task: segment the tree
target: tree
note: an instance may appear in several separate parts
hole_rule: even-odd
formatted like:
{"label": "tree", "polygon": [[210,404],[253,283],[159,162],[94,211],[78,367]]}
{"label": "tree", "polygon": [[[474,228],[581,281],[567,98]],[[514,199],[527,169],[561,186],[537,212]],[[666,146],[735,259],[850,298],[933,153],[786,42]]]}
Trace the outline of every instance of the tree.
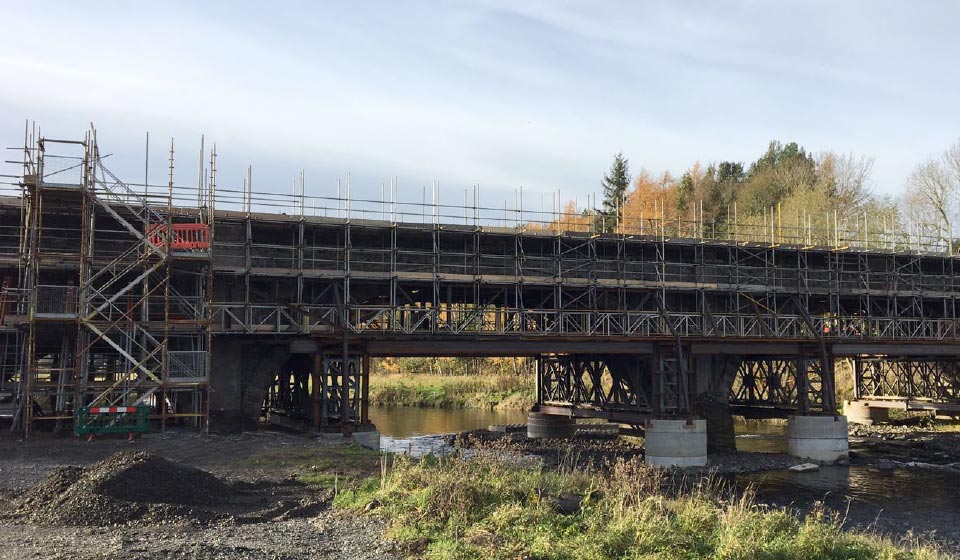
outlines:
{"label": "tree", "polygon": [[623,207],[627,189],[630,184],[629,162],[621,152],[614,155],[614,160],[609,171],[604,177],[602,183],[604,196],[603,207],[602,231],[613,231],[622,218]]}
{"label": "tree", "polygon": [[630,233],[652,233],[662,227],[661,220],[672,221],[676,220],[677,213],[676,209],[678,185],[667,172],[656,179],[647,169],[641,169],[633,182],[632,187],[626,194],[622,208],[623,223],[620,230]]}
{"label": "tree", "polygon": [[575,200],[568,200],[562,208],[559,218],[559,231],[564,232],[572,231],[581,232],[586,232],[590,231],[590,218],[588,214],[578,210]]}
{"label": "tree", "polygon": [[709,166],[701,179],[696,182],[695,200],[702,205],[704,221],[723,231],[730,208],[737,199],[746,176],[743,164],[738,162],[723,161],[718,164]]}
{"label": "tree", "polygon": [[785,145],[773,140],[769,145],[767,152],[750,166],[745,183],[738,200],[742,202],[742,208],[747,214],[761,215],[767,210],[775,206],[794,191],[801,188],[812,188],[816,181],[816,162],[804,149],[794,142]]}
{"label": "tree", "polygon": [[817,170],[818,180],[824,184],[835,201],[838,213],[844,215],[861,211],[874,198],[870,185],[874,159],[869,157],[850,154],[839,155],[833,152],[826,152],[817,159]]}
{"label": "tree", "polygon": [[908,179],[907,188],[903,202],[905,218],[913,231],[929,239],[932,238],[945,247],[953,244],[952,233],[960,213],[960,140],[938,158],[929,160],[918,165]]}
{"label": "tree", "polygon": [[692,175],[688,172],[683,174],[677,186],[676,199],[676,208],[682,215],[686,212],[691,201],[695,195],[695,188],[696,186]]}

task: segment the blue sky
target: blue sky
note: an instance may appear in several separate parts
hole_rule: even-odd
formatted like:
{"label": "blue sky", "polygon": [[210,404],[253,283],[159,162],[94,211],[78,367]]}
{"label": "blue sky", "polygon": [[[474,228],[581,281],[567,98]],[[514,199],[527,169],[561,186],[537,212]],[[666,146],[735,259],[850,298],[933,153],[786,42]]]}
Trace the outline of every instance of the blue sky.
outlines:
{"label": "blue sky", "polygon": [[613,154],[622,150],[634,167],[680,173],[695,161],[754,160],[770,140],[797,141],[812,152],[830,150],[875,156],[874,185],[879,192],[897,195],[913,166],[960,139],[960,39],[956,32],[960,2],[498,2],[135,2],[27,2],[0,0],[0,140],[7,146],[21,141],[24,119],[36,119],[48,135],[75,137],[93,120],[105,150],[115,153],[111,166],[132,179],[142,177],[144,132],[151,133],[153,181],[161,181],[165,159],[160,147],[176,137],[178,180],[194,180],[200,133],[219,144],[221,185],[239,185],[247,164],[253,164],[256,189],[285,192],[303,168],[309,193],[333,195],[337,179],[351,172],[355,195],[379,196],[380,183],[397,175],[402,199],[419,199],[422,186],[439,179],[444,200],[462,200],[463,189],[480,182],[485,203],[500,205],[521,184],[532,201],[559,188],[565,198],[595,192]]}

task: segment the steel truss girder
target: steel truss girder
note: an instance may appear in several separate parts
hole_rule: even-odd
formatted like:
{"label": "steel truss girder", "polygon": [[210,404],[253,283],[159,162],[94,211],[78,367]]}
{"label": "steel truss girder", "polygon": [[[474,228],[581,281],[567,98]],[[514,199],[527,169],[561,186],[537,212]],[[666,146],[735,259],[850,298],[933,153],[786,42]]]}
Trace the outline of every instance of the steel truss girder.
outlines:
{"label": "steel truss girder", "polygon": [[672,353],[659,352],[648,356],[600,354],[546,354],[537,358],[537,404],[543,406],[564,406],[573,409],[587,409],[644,414],[686,414],[690,412],[690,399],[687,393],[688,384],[677,364],[679,357]]}
{"label": "steel truss girder", "polygon": [[947,356],[854,356],[855,398],[859,399],[880,397],[885,398],[899,398],[909,400],[924,400],[941,403],[960,403],[960,358]]}
{"label": "steel truss girder", "polygon": [[833,357],[828,355],[824,368],[824,359],[817,354],[794,356],[742,356],[729,393],[729,403],[734,406],[793,410],[799,413],[816,412],[836,412],[833,375]]}

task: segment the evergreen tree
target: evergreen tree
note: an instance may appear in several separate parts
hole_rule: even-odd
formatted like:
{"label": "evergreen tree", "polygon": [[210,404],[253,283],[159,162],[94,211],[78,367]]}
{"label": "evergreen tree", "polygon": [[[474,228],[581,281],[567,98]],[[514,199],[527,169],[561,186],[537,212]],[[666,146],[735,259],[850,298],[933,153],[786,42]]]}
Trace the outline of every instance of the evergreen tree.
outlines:
{"label": "evergreen tree", "polygon": [[676,205],[677,210],[681,215],[685,214],[689,206],[691,199],[694,195],[695,186],[693,178],[689,172],[683,174],[677,188]]}
{"label": "evergreen tree", "polygon": [[609,171],[604,177],[602,183],[604,196],[601,222],[597,230],[609,232],[614,230],[617,224],[621,221],[626,192],[631,180],[629,172],[629,162],[621,152],[614,155],[614,160]]}

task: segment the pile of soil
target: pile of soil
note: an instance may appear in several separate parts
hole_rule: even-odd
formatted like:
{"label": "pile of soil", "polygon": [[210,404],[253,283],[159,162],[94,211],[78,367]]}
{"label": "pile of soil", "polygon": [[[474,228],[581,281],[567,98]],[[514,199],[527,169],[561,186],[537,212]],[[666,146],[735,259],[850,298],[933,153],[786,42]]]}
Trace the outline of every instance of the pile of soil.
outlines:
{"label": "pile of soil", "polygon": [[146,452],[120,452],[88,468],[62,467],[55,470],[46,478],[25,493],[19,501],[17,513],[37,524],[95,526],[121,525],[132,522],[151,523],[171,523],[191,521],[207,522],[215,520],[221,516],[200,507],[218,505],[230,497],[230,488],[213,475],[195,468],[183,466]]}

